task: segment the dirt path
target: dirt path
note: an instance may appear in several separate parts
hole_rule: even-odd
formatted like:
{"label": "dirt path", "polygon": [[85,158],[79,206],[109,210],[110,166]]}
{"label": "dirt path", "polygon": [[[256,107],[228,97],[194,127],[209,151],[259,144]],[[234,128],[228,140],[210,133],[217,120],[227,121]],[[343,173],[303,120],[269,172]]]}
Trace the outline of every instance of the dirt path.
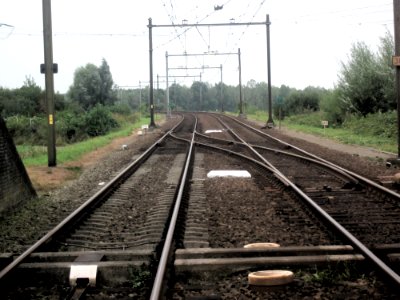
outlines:
{"label": "dirt path", "polygon": [[27,167],[27,171],[33,185],[37,192],[42,193],[59,188],[64,185],[69,181],[77,179],[82,172],[96,163],[112,152],[117,151],[122,151],[122,145],[129,145],[140,139],[146,139],[147,137],[138,135],[139,128],[133,132],[130,136],[118,138],[115,139],[109,144],[84,155],[78,160],[57,165],[57,167],[37,166]]}
{"label": "dirt path", "polygon": [[280,129],[281,133],[292,137],[308,141],[308,142],[317,144],[324,147],[353,155],[357,155],[363,157],[378,158],[387,159],[396,157],[396,153],[383,152],[372,148],[354,145],[340,143],[333,140],[301,132],[287,129],[287,128]]}

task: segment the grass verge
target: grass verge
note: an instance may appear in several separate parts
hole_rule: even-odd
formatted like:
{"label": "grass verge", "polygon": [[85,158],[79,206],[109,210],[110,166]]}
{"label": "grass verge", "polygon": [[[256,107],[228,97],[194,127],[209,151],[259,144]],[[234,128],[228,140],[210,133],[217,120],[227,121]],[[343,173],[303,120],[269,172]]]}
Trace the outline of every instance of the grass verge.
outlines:
{"label": "grass verge", "polygon": [[[396,139],[392,139],[374,135],[363,134],[355,133],[349,129],[341,127],[335,128],[328,127],[324,129],[321,124],[320,127],[304,124],[299,124],[298,119],[295,121],[291,121],[290,119],[286,119],[281,122],[283,127],[292,130],[306,133],[334,140],[342,143],[362,146],[393,153],[397,153],[397,144]],[[259,112],[246,116],[250,119],[258,121],[266,122],[268,115],[264,112]],[[280,121],[274,118],[275,126],[278,127]]]}
{"label": "grass verge", "polygon": [[[107,145],[114,139],[116,138],[129,136],[133,130],[141,127],[141,125],[148,124],[150,120],[149,118],[142,118],[141,120],[131,124],[127,124],[121,128],[106,135],[93,138],[80,142],[61,147],[57,147],[57,165],[71,161],[77,160],[85,154]],[[47,147],[43,146],[21,145],[16,147],[26,167],[31,166],[42,166],[47,165],[48,161],[47,154]],[[157,118],[161,119],[161,116]]]}

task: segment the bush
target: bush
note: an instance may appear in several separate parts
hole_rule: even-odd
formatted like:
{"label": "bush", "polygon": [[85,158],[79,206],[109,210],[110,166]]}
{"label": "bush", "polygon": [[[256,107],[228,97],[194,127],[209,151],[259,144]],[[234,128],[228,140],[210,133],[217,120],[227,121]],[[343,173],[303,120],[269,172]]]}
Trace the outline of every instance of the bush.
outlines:
{"label": "bush", "polygon": [[[73,143],[85,140],[87,138],[106,134],[113,129],[131,124],[136,122],[140,119],[138,114],[125,114],[111,113],[109,107],[98,105],[88,112],[86,112],[72,105],[68,110],[57,112],[55,116],[56,141],[57,145],[62,145],[66,143]],[[21,145],[47,145],[48,130],[47,115],[31,117],[16,115],[5,119],[8,129],[16,144]]]}
{"label": "bush", "polygon": [[123,115],[127,115],[131,114],[132,110],[130,106],[126,103],[119,103],[108,107],[110,111],[110,112],[119,114]]}
{"label": "bush", "polygon": [[41,116],[30,117],[15,115],[16,116],[9,117],[5,119],[7,127],[15,143],[18,144],[28,143],[41,145],[47,143],[47,123],[45,117]]}
{"label": "bush", "polygon": [[343,128],[349,129],[356,134],[374,136],[388,138],[397,138],[397,111],[391,111],[393,112],[369,114],[365,117],[352,115],[348,116],[343,124]]}
{"label": "bush", "polygon": [[83,140],[87,138],[86,127],[85,113],[77,113],[69,110],[61,112],[57,115],[56,124],[56,129],[59,142],[64,143],[64,142],[71,143]]}
{"label": "bush", "polygon": [[295,115],[284,118],[287,123],[293,123],[299,125],[303,125],[315,127],[321,127],[321,122],[324,118],[324,116],[322,112],[317,112],[309,111],[309,112],[302,114]]}
{"label": "bush", "polygon": [[87,113],[85,119],[86,129],[86,133],[90,136],[95,136],[104,135],[114,128],[120,127],[115,119],[112,116],[109,110],[105,107],[101,105],[97,105]]}

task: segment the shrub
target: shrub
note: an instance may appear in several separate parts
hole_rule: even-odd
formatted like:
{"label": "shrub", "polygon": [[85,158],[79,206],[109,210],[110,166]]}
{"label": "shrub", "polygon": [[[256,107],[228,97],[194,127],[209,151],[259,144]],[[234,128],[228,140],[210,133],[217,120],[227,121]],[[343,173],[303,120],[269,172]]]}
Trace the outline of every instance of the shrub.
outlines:
{"label": "shrub", "polygon": [[349,129],[356,134],[373,136],[377,136],[387,138],[396,138],[397,134],[397,115],[396,111],[390,111],[392,112],[369,114],[366,117],[351,115],[348,116],[343,124],[343,128]]}
{"label": "shrub", "polygon": [[126,103],[119,103],[108,107],[110,111],[110,112],[119,114],[123,115],[127,115],[131,114],[132,110],[130,106]]}
{"label": "shrub", "polygon": [[321,122],[324,118],[324,116],[322,112],[317,112],[309,111],[309,112],[301,114],[290,116],[285,118],[285,121],[289,123],[294,123],[298,125],[305,125],[315,127],[321,127]]}
{"label": "shrub", "polygon": [[64,111],[59,113],[57,117],[57,122],[56,126],[57,136],[59,137],[58,141],[62,143],[66,142],[71,143],[83,140],[87,138],[86,127],[86,121],[84,113],[77,113],[70,110]]}
{"label": "shrub", "polygon": [[45,118],[41,116],[28,117],[24,116],[16,115],[15,116],[9,117],[6,120],[7,127],[16,144],[30,143],[33,144],[42,144],[46,143],[47,129],[47,123]]}
{"label": "shrub", "polygon": [[115,119],[112,116],[109,110],[105,107],[101,105],[97,105],[87,113],[85,119],[86,129],[86,133],[90,136],[95,136],[104,135],[110,131],[111,129],[119,127],[119,125]]}

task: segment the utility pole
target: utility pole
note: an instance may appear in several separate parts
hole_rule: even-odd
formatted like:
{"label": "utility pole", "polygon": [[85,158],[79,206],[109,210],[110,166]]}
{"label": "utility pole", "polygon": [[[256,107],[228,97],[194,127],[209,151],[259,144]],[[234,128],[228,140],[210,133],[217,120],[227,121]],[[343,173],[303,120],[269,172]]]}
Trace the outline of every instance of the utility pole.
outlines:
{"label": "utility pole", "polygon": [[[220,69],[221,75],[221,84],[222,82],[222,65],[218,66],[204,66],[204,65],[200,67],[173,67],[169,68],[168,65],[168,52],[166,52],[166,70],[167,86],[166,95],[167,103],[169,98],[168,78],[169,77],[199,77],[197,76],[192,76],[188,75],[180,76],[169,76],[169,70],[199,70],[199,69],[204,71],[206,69]],[[201,74],[203,73],[200,73],[200,82],[201,80],[202,76]],[[169,55],[172,56],[183,56],[181,55]],[[205,55],[203,54],[198,54],[201,55]],[[186,56],[186,54],[183,55]]]}
{"label": "utility pole", "polygon": [[239,117],[244,117],[243,110],[243,103],[242,86],[241,69],[241,52],[239,47],[238,52],[239,70]]}
{"label": "utility pole", "polygon": [[392,64],[395,69],[395,85],[394,87],[396,92],[397,106],[397,145],[398,151],[396,159],[388,159],[387,162],[389,166],[393,164],[393,165],[400,166],[400,0],[393,0],[394,22],[394,37],[395,51],[394,55],[392,59]]}
{"label": "utility pole", "polygon": [[142,117],[141,110],[141,104],[142,94],[141,81],[139,81],[139,119],[140,121]]}
{"label": "utility pole", "polygon": [[203,108],[202,101],[202,73],[200,73],[200,85],[199,90],[200,106],[200,110],[201,112]]}
{"label": "utility pole", "polygon": [[396,81],[395,79],[397,102],[397,108],[398,130],[398,159],[397,157],[398,163],[396,164],[400,164],[400,0],[393,0],[394,20],[394,33],[395,51],[395,55],[393,58],[393,64],[396,69]]}
{"label": "utility pole", "polygon": [[[149,28],[149,37],[151,41],[152,38],[151,29],[154,27],[163,28],[174,27],[202,27],[221,26],[225,26],[229,27],[234,26],[239,26],[262,25],[267,25],[267,46],[269,47],[270,42],[269,41],[269,15],[267,15],[267,22],[248,22],[242,23],[244,22],[238,23],[233,22],[227,23],[217,23],[201,24],[197,23],[189,24],[185,22],[181,24],[177,24],[153,25],[150,17],[148,26]],[[150,77],[152,82],[152,45],[150,40],[150,61],[151,61],[150,66]],[[194,55],[217,55],[217,54],[210,54],[191,54]],[[273,124],[272,117],[267,122]],[[243,110],[240,104],[241,115],[243,114]],[[271,89],[270,75],[268,80]],[[150,98],[152,99],[153,95],[150,90]],[[270,62],[267,67],[270,68]],[[149,89],[152,90],[152,84]],[[241,83],[240,85],[240,93],[241,91]],[[271,71],[268,71],[269,76]],[[268,57],[269,59],[269,52]],[[223,55],[225,54],[218,54]],[[271,104],[271,98],[270,101]]]}
{"label": "utility pole", "polygon": [[266,124],[267,128],[271,128],[274,127],[274,124],[272,116],[272,102],[271,81],[271,70],[270,49],[270,24],[269,15],[267,14],[266,18],[266,22],[267,42],[267,54],[268,74],[268,106],[269,116]]}
{"label": "utility pole", "polygon": [[221,109],[221,113],[225,112],[224,111],[223,100],[223,68],[221,63],[220,68],[221,75],[220,86],[220,95]]}
{"label": "utility pole", "polygon": [[150,121],[149,128],[155,128],[156,126],[155,122],[154,121],[154,106],[153,85],[153,57],[152,36],[152,28],[153,28],[152,24],[152,20],[153,19],[149,18],[149,26],[148,24],[149,32],[149,60],[150,76],[150,80],[149,84],[150,84],[149,90],[149,94],[150,114]]}
{"label": "utility pole", "polygon": [[166,57],[166,96],[167,114],[167,118],[170,118],[171,114],[169,102],[169,92],[168,71],[168,53],[167,51],[165,55]]}
{"label": "utility pole", "polygon": [[46,105],[47,109],[48,125],[48,143],[47,147],[48,151],[48,166],[52,167],[56,166],[56,156],[55,133],[55,119],[54,96],[54,75],[57,71],[57,65],[53,64],[52,34],[51,5],[51,0],[42,0],[43,20],[43,27],[44,49],[44,64],[41,65],[41,73],[45,73]]}

